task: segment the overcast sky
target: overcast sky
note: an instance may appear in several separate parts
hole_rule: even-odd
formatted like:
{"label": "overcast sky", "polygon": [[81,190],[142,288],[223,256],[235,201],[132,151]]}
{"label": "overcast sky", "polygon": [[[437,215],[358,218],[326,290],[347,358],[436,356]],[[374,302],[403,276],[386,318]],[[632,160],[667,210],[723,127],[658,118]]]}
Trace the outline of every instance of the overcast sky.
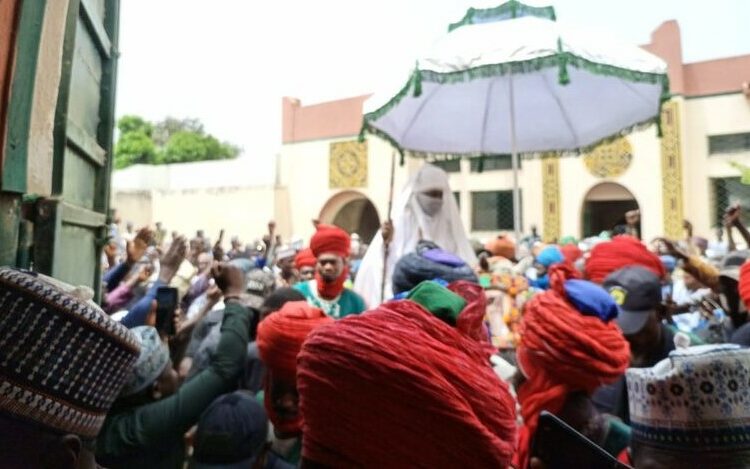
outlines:
{"label": "overcast sky", "polygon": [[[382,89],[381,83],[406,76],[416,57],[445,32],[448,24],[459,20],[467,8],[493,6],[503,2],[459,0],[272,0],[123,0],[121,4],[120,39],[121,59],[119,64],[117,114],[138,114],[155,121],[167,116],[200,118],[210,133],[244,147],[246,157],[258,159],[259,168],[267,169],[269,159],[280,147],[280,112],[282,95],[298,97],[305,104],[342,98]],[[664,21],[675,18],[681,26],[684,60],[690,62],[750,53],[750,0],[689,1],[685,0],[558,0],[554,2],[559,21],[610,33],[625,41],[640,44],[649,42],[651,32]],[[529,1],[536,6],[547,2]]]}

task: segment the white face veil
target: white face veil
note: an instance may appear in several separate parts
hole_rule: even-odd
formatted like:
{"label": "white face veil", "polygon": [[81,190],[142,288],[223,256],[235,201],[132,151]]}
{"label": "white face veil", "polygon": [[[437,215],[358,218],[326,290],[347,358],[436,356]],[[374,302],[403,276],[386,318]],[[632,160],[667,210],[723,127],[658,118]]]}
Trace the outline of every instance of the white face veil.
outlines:
{"label": "white face veil", "polygon": [[[441,169],[430,164],[424,164],[410,179],[399,196],[394,201],[392,217],[394,228],[394,235],[388,251],[388,259],[384,267],[384,251],[381,233],[377,234],[370,245],[357,274],[354,288],[365,300],[370,308],[377,306],[381,303],[381,287],[383,268],[386,272],[386,300],[391,297],[391,275],[396,262],[404,255],[414,251],[419,240],[431,240],[445,250],[455,254],[471,265],[476,265],[476,257],[466,235],[457,205],[450,188],[447,174]],[[431,197],[425,192],[442,191],[442,198]]]}
{"label": "white face veil", "polygon": [[[422,209],[423,213],[429,217],[433,217],[441,211],[444,201],[444,199],[447,195],[444,190],[448,186],[447,175],[441,170],[431,165],[425,165],[416,175],[414,183],[414,196],[417,200],[418,206]],[[440,197],[433,197],[427,193],[439,192],[443,195]]]}

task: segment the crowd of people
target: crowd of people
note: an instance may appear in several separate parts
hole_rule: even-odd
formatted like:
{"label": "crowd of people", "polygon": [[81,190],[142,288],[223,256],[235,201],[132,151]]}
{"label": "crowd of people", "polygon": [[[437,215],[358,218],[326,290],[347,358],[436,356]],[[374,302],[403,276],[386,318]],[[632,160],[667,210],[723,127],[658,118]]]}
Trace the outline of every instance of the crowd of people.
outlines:
{"label": "crowd of people", "polygon": [[315,234],[305,243],[283,243],[271,222],[267,235],[245,247],[236,237],[225,247],[223,231],[213,243],[201,230],[190,240],[157,224],[154,228],[114,227],[105,250],[102,301],[95,304],[92,291],[32,272],[0,267],[0,468],[85,468],[506,467],[519,469],[569,467],[750,468],[750,250],[737,250],[735,232],[750,246],[750,236],[735,205],[723,217],[727,241],[697,238],[686,221],[684,239],[641,240],[638,211],[624,214],[623,224],[589,239],[543,240],[534,232],[521,240],[503,232],[481,244],[466,237],[445,172],[427,163],[414,174],[394,204],[393,214],[367,247],[338,227],[315,222]]}

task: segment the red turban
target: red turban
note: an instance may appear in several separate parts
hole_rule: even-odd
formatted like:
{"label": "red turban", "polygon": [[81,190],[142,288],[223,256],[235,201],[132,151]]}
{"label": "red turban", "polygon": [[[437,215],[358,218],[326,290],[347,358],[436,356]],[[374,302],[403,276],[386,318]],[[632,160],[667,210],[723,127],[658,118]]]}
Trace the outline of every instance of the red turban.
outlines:
{"label": "red turban", "polygon": [[515,445],[516,427],[515,404],[506,384],[496,376],[489,365],[488,356],[482,346],[410,301],[394,301],[359,316],[351,316],[312,332],[299,355],[298,384],[301,411],[304,416],[303,433],[303,459],[331,467],[508,467]]}
{"label": "red turban", "polygon": [[485,249],[490,252],[494,256],[499,256],[508,259],[514,259],[516,255],[516,246],[512,239],[504,235],[501,235],[494,239],[489,241],[485,245]]}
{"label": "red turban", "polygon": [[295,260],[295,266],[298,270],[304,267],[315,267],[316,263],[316,257],[310,248],[307,248],[302,250],[296,255]]}
{"label": "red turban", "polygon": [[456,329],[464,335],[490,347],[490,342],[489,335],[484,322],[487,310],[487,299],[483,287],[475,283],[463,280],[459,280],[451,283],[446,287],[451,291],[462,297],[467,303],[461,312],[456,322]]}
{"label": "red turban", "polygon": [[623,235],[615,237],[612,241],[597,244],[592,250],[590,256],[585,266],[585,272],[586,278],[593,282],[601,284],[609,274],[626,267],[635,266],[641,266],[650,270],[660,278],[664,278],[666,273],[660,258],[655,254],[649,251],[643,243],[634,237]]}
{"label": "red turban", "polygon": [[583,253],[579,247],[575,244],[566,244],[560,248],[561,252],[562,252],[565,259],[569,264],[573,264],[582,257]]}
{"label": "red turban", "polygon": [[348,233],[339,227],[331,225],[319,224],[316,232],[311,239],[310,247],[316,258],[325,253],[332,253],[344,258],[350,256],[351,244],[350,237]]}
{"label": "red turban", "polygon": [[[294,385],[296,381],[297,358],[303,343],[311,331],[322,324],[334,321],[321,310],[313,307],[304,301],[286,302],[280,310],[268,316],[259,323],[257,333],[257,343],[261,359],[267,367],[274,380]],[[270,387],[269,377],[266,375],[265,384],[264,402],[268,416],[274,425],[285,433],[292,433],[299,432],[302,423],[299,418],[291,422],[287,421],[280,421],[273,408]]]}
{"label": "red turban", "polygon": [[527,467],[531,440],[536,429],[539,415],[543,409],[556,414],[561,410],[568,395],[576,390],[591,393],[601,385],[611,383],[622,376],[629,364],[630,354],[629,345],[615,321],[604,322],[600,317],[582,314],[567,299],[565,291],[565,281],[578,275],[569,265],[554,265],[550,270],[551,289],[535,296],[525,305],[520,331],[521,337],[517,350],[518,365],[528,380],[518,387],[518,396],[524,423],[521,430],[516,467]]}
{"label": "red turban", "polygon": [[750,309],[750,261],[746,261],[740,268],[740,273],[738,287],[740,297],[748,309]]}

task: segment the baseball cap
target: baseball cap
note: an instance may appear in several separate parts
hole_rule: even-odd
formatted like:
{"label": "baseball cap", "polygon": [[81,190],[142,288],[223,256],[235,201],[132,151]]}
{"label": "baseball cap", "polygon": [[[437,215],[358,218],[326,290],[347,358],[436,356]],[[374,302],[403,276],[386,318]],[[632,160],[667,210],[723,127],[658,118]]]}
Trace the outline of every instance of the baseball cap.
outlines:
{"label": "baseball cap", "polygon": [[250,306],[256,309],[260,309],[265,298],[269,294],[275,289],[275,278],[272,272],[254,266],[253,262],[248,259],[239,258],[229,261],[229,264],[233,265],[241,269],[245,273],[246,283],[246,291],[249,296]]}
{"label": "baseball cap", "polygon": [[608,291],[618,305],[619,313],[616,320],[625,335],[631,335],[640,331],[646,323],[652,310],[661,303],[662,299],[661,281],[653,272],[643,267],[635,266],[621,269],[610,274],[604,281],[602,285],[604,289]]}
{"label": "baseball cap", "polygon": [[720,265],[720,276],[730,278],[736,281],[739,281],[739,276],[740,268],[750,257],[750,250],[741,250],[737,251],[734,251],[725,256]]}
{"label": "baseball cap", "polygon": [[246,468],[250,467],[267,441],[268,429],[268,420],[263,406],[249,393],[240,390],[219,397],[204,411],[199,421],[195,438],[193,459],[191,469],[217,469]]}

